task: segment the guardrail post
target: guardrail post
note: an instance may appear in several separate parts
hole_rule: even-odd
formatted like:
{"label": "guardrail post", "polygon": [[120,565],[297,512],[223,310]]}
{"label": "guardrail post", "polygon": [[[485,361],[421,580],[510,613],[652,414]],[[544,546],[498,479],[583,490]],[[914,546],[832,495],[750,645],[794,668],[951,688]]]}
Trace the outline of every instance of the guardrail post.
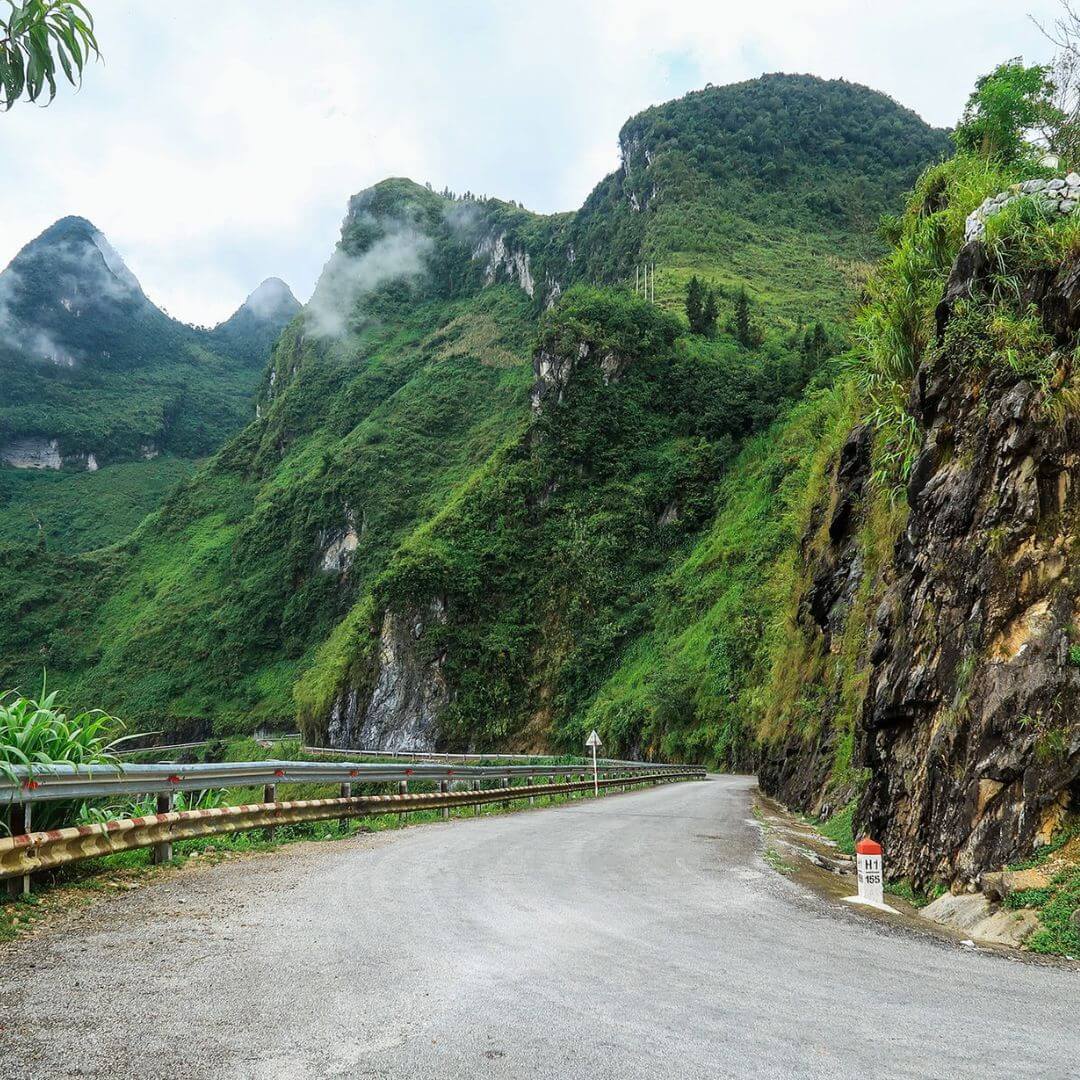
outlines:
{"label": "guardrail post", "polygon": [[[348,799],[352,797],[352,782],[342,782],[340,786],[340,798]],[[346,818],[341,820],[343,821],[343,827],[347,830],[348,819]]]}
{"label": "guardrail post", "polygon": [[[263,799],[264,803],[273,803],[277,801],[276,796],[276,783],[267,783],[264,787]],[[273,840],[275,834],[275,830],[272,826],[265,829],[265,838],[269,841]]]}
{"label": "guardrail post", "polygon": [[[27,803],[11,805],[10,827],[11,835],[15,836],[30,833],[32,826],[32,803]],[[31,877],[28,873],[20,878],[9,879],[7,883],[7,889],[10,896],[29,895],[31,891]]]}
{"label": "guardrail post", "polygon": [[[533,787],[533,777],[526,777],[525,782],[526,786]],[[535,797],[530,794],[528,801],[530,806],[535,806]]]}
{"label": "guardrail post", "polygon": [[[173,856],[173,846],[171,841],[162,841],[152,846],[152,865],[161,865],[171,860]],[[174,806],[174,792],[158,794],[156,801],[156,814],[163,814],[171,812]]]}
{"label": "guardrail post", "polygon": [[[477,780],[474,780],[472,785],[474,793],[479,793],[481,789],[481,781]],[[481,812],[481,805],[477,802],[474,806],[474,814],[478,816]]]}
{"label": "guardrail post", "polygon": [[[509,789],[512,786],[510,774],[504,777],[504,786]],[[512,798],[508,798],[503,801],[502,805],[509,808],[512,804]]]}
{"label": "guardrail post", "polygon": [[[408,793],[408,781],[399,781],[399,794],[403,795]],[[402,811],[399,815],[399,826],[404,826],[407,818],[406,812]]]}
{"label": "guardrail post", "polygon": [[[449,794],[449,781],[443,779],[439,784],[440,793],[445,794]],[[444,806],[442,812],[443,820],[449,820],[450,812],[449,806]]]}

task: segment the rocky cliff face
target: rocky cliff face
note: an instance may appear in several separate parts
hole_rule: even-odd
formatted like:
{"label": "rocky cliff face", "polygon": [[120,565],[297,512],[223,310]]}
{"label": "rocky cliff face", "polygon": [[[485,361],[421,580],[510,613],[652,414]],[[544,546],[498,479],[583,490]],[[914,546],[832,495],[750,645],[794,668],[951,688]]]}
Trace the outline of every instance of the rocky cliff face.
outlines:
{"label": "rocky cliff face", "polygon": [[599,350],[589,342],[581,341],[576,351],[554,352],[544,348],[537,349],[533,358],[534,383],[530,396],[530,401],[534,414],[538,415],[548,408],[560,405],[577,366],[592,359],[600,368],[604,386],[620,381],[629,361],[611,349]]}
{"label": "rocky cliff face", "polygon": [[[862,532],[867,514],[871,464],[872,430],[861,424],[849,434],[834,466],[827,495],[812,516],[800,545],[800,557],[808,570],[808,585],[799,601],[797,618],[802,633],[821,657],[841,654],[858,594],[868,573]],[[842,735],[838,715],[842,708],[840,687],[825,677],[825,695],[819,695],[816,708],[817,727],[812,733],[800,728],[769,748],[758,765],[760,785],[792,805],[826,818],[854,795],[853,787],[837,787],[832,773]],[[865,643],[861,644],[856,663],[861,668],[869,663]]]}
{"label": "rocky cliff face", "polygon": [[38,470],[58,470],[65,467],[71,467],[93,472],[99,468],[96,455],[92,452],[66,452],[62,450],[59,440],[32,436],[10,440],[0,445],[0,461],[12,468]]}
{"label": "rocky cliff face", "polygon": [[342,689],[334,703],[327,724],[327,742],[331,747],[422,751],[436,749],[438,715],[450,700],[450,693],[441,668],[445,658],[442,654],[426,655],[421,643],[426,630],[431,624],[446,621],[446,604],[437,597],[425,609],[406,613],[386,612],[383,617],[375,660],[374,680],[366,685],[353,685]]}
{"label": "rocky cliff face", "polygon": [[[1045,843],[1070,807],[1080,805],[1080,426],[1055,393],[1072,376],[1066,359],[1048,387],[1001,364],[979,364],[977,335],[962,321],[962,301],[980,294],[989,269],[982,246],[972,242],[960,252],[938,313],[939,345],[916,375],[909,406],[922,442],[908,487],[908,525],[872,586],[876,608],[863,659],[870,675],[856,729],[856,763],[867,771],[855,822],[882,842],[890,856],[890,873],[924,884],[936,877],[961,887]],[[863,576],[857,533],[870,466],[867,437],[861,429],[851,436],[836,469],[828,543],[817,557],[800,616],[824,638],[826,649],[842,624]],[[1080,263],[1034,277],[1022,284],[1065,357],[1080,331]],[[778,751],[762,770],[763,783],[791,801],[812,807],[824,791],[826,745],[809,754]]]}

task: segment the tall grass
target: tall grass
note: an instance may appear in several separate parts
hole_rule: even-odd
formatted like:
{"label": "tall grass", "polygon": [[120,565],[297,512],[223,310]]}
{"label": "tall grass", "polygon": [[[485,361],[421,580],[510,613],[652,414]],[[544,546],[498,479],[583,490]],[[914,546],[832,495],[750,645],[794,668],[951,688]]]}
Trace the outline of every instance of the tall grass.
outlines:
{"label": "tall grass", "polygon": [[58,701],[58,691],[49,692],[43,676],[40,695],[36,698],[25,696],[15,689],[0,694],[0,774],[14,781],[16,766],[45,767],[61,763],[80,764],[114,763],[116,759],[111,753],[113,736],[122,725],[119,721],[101,710],[82,711],[69,715]]}
{"label": "tall grass", "polygon": [[[875,481],[882,487],[896,487],[906,482],[921,441],[906,407],[911,381],[935,340],[935,310],[942,296],[953,260],[964,242],[965,219],[985,198],[1008,188],[1012,184],[1046,171],[1026,162],[1008,168],[963,154],[928,169],[918,181],[903,215],[890,223],[894,248],[867,286],[865,300],[855,325],[863,359],[860,375],[870,406],[870,417],[878,433],[875,448]],[[992,260],[1001,260],[996,224],[987,227]]]}

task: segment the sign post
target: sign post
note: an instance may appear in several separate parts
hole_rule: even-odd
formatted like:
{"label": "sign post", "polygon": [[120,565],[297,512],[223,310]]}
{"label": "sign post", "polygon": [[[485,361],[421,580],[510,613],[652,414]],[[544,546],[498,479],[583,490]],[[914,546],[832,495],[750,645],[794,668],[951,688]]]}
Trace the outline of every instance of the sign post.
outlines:
{"label": "sign post", "polygon": [[594,797],[598,797],[598,779],[596,749],[603,744],[594,728],[586,741],[586,746],[591,748],[594,779]]}

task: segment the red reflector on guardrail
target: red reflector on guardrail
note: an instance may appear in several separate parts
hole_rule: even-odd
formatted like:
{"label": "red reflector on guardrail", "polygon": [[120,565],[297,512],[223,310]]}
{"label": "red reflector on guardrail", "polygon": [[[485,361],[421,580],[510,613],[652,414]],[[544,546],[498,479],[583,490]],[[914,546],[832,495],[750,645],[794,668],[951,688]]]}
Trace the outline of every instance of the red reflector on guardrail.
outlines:
{"label": "red reflector on guardrail", "polygon": [[406,768],[404,771],[405,776],[406,775],[412,775],[414,771],[414,770],[410,768]]}
{"label": "red reflector on guardrail", "polygon": [[169,775],[166,781],[172,784],[179,784],[181,779],[179,775]]}
{"label": "red reflector on guardrail", "polygon": [[285,777],[285,769],[275,769],[274,774],[273,774],[276,778]]}
{"label": "red reflector on guardrail", "polygon": [[39,782],[31,777],[23,781],[22,786],[25,790],[36,790],[39,786]]}
{"label": "red reflector on guardrail", "polygon": [[357,776],[359,771],[355,769],[351,769],[353,770],[350,770],[350,777],[355,777]]}

